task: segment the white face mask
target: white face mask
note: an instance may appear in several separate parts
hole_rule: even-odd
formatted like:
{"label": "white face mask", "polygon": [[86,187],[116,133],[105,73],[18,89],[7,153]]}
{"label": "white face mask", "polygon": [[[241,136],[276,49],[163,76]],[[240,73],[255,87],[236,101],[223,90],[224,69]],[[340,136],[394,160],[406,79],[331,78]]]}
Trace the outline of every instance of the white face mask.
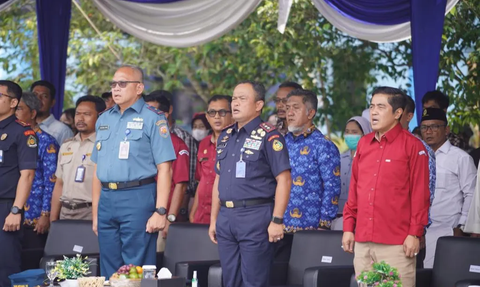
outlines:
{"label": "white face mask", "polygon": [[192,131],[192,135],[196,140],[200,142],[202,140],[208,135],[208,130],[194,129]]}

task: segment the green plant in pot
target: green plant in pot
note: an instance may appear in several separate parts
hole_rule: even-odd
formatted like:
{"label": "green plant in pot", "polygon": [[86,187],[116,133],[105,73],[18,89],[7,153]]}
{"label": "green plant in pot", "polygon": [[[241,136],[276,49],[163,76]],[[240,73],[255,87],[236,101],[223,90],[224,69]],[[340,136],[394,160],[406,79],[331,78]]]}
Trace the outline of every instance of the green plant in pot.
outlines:
{"label": "green plant in pot", "polygon": [[[75,257],[69,258],[65,256],[63,260],[57,260],[55,269],[57,272],[57,278],[64,281],[67,284],[60,284],[67,286],[76,286],[76,280],[86,276],[91,272],[89,271],[90,263],[88,257],[82,258],[78,253]],[[68,282],[73,281],[75,282]]]}
{"label": "green plant in pot", "polygon": [[359,286],[388,287],[402,287],[401,277],[397,269],[392,267],[383,261],[379,263],[373,263],[372,267],[373,269],[369,271],[364,271],[356,278]]}

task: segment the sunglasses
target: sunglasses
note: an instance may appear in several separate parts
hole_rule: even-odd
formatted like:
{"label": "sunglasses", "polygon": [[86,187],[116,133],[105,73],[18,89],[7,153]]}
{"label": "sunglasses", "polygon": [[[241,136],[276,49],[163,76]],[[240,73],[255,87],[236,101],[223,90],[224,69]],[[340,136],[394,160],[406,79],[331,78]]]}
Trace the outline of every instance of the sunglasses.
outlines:
{"label": "sunglasses", "polygon": [[217,111],[215,110],[211,110],[207,111],[207,115],[210,117],[214,118],[216,116],[217,112],[220,117],[224,117],[228,114],[226,113],[231,113],[231,111],[227,111],[227,110],[222,109]]}
{"label": "sunglasses", "polygon": [[272,99],[274,100],[273,101],[276,103],[278,103],[283,102],[281,103],[286,104],[288,99],[286,98],[282,98],[282,99],[276,97]]}
{"label": "sunglasses", "polygon": [[117,85],[121,88],[125,88],[126,87],[128,83],[142,83],[139,81],[114,81],[110,82],[110,85],[113,90]]}

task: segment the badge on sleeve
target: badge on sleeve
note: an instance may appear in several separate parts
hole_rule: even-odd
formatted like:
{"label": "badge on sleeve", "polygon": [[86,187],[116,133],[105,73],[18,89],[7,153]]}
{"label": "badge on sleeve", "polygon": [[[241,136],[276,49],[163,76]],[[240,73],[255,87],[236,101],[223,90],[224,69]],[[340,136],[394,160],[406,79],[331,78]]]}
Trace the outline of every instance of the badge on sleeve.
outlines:
{"label": "badge on sleeve", "polygon": [[8,135],[5,133],[1,135],[0,140],[2,141],[6,139]]}
{"label": "badge on sleeve", "polygon": [[166,124],[167,123],[162,123],[164,124],[160,124],[159,128],[159,132],[162,137],[167,138],[168,136],[168,132],[169,134],[168,128]]}
{"label": "badge on sleeve", "polygon": [[31,148],[33,148],[37,147],[37,142],[36,138],[32,135],[31,134],[28,138],[27,142],[27,146]]}
{"label": "badge on sleeve", "polygon": [[283,145],[279,140],[275,139],[273,142],[273,147],[274,151],[278,151],[277,152],[282,150],[283,149]]}

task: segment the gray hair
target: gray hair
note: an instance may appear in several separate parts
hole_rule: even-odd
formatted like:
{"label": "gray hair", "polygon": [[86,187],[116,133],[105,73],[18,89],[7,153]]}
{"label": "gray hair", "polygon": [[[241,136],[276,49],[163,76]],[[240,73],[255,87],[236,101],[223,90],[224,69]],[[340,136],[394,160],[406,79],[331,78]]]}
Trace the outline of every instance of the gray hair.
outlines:
{"label": "gray hair", "polygon": [[142,84],[144,81],[144,75],[143,70],[139,67],[134,65],[124,64],[125,65],[121,65],[119,69],[122,68],[128,68],[132,69],[140,74],[141,78],[140,80]]}
{"label": "gray hair", "polygon": [[41,101],[38,99],[36,95],[31,92],[23,92],[22,94],[21,101],[23,101],[30,110],[33,111],[35,110],[38,113],[42,105]]}

